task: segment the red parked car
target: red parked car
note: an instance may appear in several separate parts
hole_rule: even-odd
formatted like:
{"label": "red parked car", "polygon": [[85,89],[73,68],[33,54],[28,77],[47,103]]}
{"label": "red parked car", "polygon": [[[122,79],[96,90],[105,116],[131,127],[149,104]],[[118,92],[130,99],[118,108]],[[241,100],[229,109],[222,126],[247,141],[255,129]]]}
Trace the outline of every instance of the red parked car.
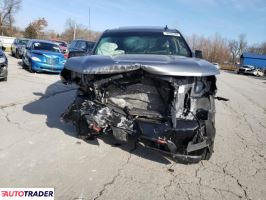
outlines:
{"label": "red parked car", "polygon": [[60,40],[55,39],[51,39],[51,41],[57,44],[58,46],[59,44],[59,47],[62,53],[64,54],[65,58],[67,58],[68,54],[68,46],[67,42]]}

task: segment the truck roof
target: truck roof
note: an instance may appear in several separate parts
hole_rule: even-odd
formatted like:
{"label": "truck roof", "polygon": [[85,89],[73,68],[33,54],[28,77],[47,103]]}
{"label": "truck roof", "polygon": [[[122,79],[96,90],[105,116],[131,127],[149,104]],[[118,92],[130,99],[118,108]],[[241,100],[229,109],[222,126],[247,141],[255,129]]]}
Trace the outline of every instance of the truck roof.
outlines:
{"label": "truck roof", "polygon": [[131,26],[133,27],[121,27],[113,29],[108,29],[103,33],[111,33],[115,32],[115,33],[119,32],[123,33],[132,32],[150,32],[159,33],[166,32],[177,33],[181,34],[180,33],[177,29],[170,29],[166,26],[167,27],[153,27],[147,26],[141,27],[135,26],[137,27]]}

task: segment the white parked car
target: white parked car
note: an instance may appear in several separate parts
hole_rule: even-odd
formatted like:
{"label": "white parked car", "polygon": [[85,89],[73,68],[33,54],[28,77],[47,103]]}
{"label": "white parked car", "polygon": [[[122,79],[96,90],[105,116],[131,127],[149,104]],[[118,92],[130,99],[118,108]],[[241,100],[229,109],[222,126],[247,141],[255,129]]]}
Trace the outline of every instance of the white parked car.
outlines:
{"label": "white parked car", "polygon": [[213,64],[216,68],[220,70],[220,67],[218,63],[213,63]]}
{"label": "white parked car", "polygon": [[242,65],[244,66],[240,66],[237,72],[237,74],[247,74],[256,75],[254,74],[255,68],[255,67],[251,65]]}

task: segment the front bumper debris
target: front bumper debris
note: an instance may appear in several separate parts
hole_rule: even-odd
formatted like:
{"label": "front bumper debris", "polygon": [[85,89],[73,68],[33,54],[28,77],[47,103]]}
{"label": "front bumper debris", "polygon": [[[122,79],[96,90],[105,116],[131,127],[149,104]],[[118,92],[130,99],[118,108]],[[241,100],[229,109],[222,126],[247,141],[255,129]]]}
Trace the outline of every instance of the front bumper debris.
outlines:
{"label": "front bumper debris", "polygon": [[76,127],[79,137],[84,138],[94,137],[99,134],[104,134],[111,135],[121,142],[128,142],[133,138],[138,142],[143,144],[147,147],[163,152],[177,161],[194,163],[207,158],[206,153],[212,154],[213,144],[215,135],[214,120],[215,111],[214,104],[214,95],[216,91],[215,81],[215,77],[171,77],[150,74],[141,70],[111,75],[85,75],[74,72],[72,73],[64,69],[62,73],[62,82],[67,83],[74,82],[80,86],[75,100],[62,115],[61,119],[66,122],[71,121]]}

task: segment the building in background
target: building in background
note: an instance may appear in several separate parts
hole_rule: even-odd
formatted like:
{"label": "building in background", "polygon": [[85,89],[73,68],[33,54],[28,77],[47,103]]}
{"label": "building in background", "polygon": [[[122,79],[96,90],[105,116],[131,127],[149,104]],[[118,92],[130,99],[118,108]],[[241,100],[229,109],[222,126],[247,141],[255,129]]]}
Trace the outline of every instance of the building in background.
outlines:
{"label": "building in background", "polygon": [[3,46],[8,49],[6,50],[9,51],[13,42],[15,39],[15,37],[1,36],[0,37],[0,46]]}
{"label": "building in background", "polygon": [[262,55],[250,53],[243,53],[240,58],[240,66],[254,66],[256,68],[261,68],[266,69],[266,55]]}

